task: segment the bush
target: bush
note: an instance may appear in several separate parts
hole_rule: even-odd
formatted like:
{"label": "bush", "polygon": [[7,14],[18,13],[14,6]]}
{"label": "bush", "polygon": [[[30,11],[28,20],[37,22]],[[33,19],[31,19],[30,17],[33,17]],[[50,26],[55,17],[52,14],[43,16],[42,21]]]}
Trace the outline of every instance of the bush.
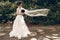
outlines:
{"label": "bush", "polygon": [[16,5],[15,4],[8,1],[4,2],[0,2],[0,14],[1,14],[0,18],[0,22],[4,23],[5,22],[6,22],[12,18],[12,15],[11,14],[15,12],[16,8]]}
{"label": "bush", "polygon": [[[30,17],[26,15],[24,15],[26,23],[27,22],[36,23],[40,23],[44,25],[51,25],[56,24],[60,24],[60,0],[22,0],[23,2],[24,8],[31,9],[45,8],[49,8],[50,10],[50,11],[47,17]],[[11,15],[15,13],[17,7],[15,3],[17,0],[1,0],[0,5],[0,23],[3,22],[3,23],[9,21],[9,20],[12,21],[15,19],[15,16]]]}

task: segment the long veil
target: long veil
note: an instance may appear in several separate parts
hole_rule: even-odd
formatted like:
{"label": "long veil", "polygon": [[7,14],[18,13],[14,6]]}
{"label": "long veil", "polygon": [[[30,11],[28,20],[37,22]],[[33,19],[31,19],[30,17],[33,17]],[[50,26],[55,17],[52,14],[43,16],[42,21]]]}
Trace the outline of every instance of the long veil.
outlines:
{"label": "long veil", "polygon": [[35,16],[47,16],[49,11],[51,10],[49,9],[38,9],[34,10],[29,10],[28,14],[26,11],[25,13],[26,15],[34,17]]}

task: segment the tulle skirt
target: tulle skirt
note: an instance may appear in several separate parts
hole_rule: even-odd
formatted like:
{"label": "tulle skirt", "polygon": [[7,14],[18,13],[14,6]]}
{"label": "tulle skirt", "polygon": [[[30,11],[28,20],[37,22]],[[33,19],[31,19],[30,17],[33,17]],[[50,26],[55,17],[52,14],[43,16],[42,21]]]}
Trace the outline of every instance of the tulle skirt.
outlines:
{"label": "tulle skirt", "polygon": [[26,24],[25,25],[24,17],[21,15],[17,15],[15,21],[14,19],[13,27],[10,33],[9,32],[10,37],[18,37],[18,39],[21,39],[23,37],[29,37],[27,36],[31,33],[30,32]]}

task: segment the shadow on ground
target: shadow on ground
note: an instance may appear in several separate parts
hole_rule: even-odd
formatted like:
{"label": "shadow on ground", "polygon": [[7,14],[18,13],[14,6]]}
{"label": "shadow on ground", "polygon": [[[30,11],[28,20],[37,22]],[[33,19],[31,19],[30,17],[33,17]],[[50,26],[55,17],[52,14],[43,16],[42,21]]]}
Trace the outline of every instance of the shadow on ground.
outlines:
{"label": "shadow on ground", "polygon": [[[21,39],[20,40],[30,40],[32,38],[36,38],[38,40],[60,40],[60,25],[56,25],[48,26],[34,25],[29,25],[31,24],[28,25],[30,30],[32,33],[29,37],[23,38]],[[12,38],[8,37],[10,36],[8,35],[12,28],[12,24],[0,24],[0,40],[18,40],[19,39],[14,37]]]}

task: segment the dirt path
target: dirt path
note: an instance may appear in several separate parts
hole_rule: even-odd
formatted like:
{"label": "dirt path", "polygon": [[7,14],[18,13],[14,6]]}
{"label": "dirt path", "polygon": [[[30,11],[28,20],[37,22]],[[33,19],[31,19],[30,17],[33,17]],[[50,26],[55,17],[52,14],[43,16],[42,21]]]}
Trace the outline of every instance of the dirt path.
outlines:
{"label": "dirt path", "polygon": [[[30,40],[31,38],[37,38],[38,40],[60,40],[60,25],[53,25],[53,26],[40,26],[40,25],[31,25],[29,28],[32,33],[30,36],[26,38],[22,38],[22,39],[20,39],[20,40]],[[19,40],[19,39],[14,37],[14,38],[10,38],[9,35],[8,35],[12,28],[10,24],[3,24],[3,25],[0,25],[0,40]],[[58,38],[56,38],[57,36]],[[51,36],[54,36],[54,37]],[[55,38],[54,38],[55,37]]]}

